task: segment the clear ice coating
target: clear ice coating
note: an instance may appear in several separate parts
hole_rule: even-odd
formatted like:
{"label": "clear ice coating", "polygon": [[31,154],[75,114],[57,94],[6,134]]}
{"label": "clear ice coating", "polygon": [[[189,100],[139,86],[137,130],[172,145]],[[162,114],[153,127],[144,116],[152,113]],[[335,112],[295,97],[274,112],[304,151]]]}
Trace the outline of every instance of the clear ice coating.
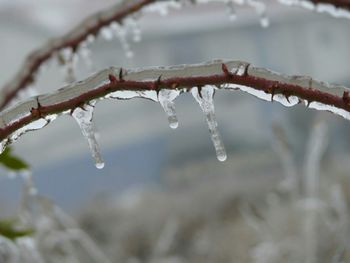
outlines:
{"label": "clear ice coating", "polygon": [[[47,125],[52,121],[54,121],[57,117],[57,115],[50,115],[43,118],[42,118],[28,124],[12,133],[9,138],[9,141],[12,143],[18,140],[21,136],[29,131],[32,131],[40,129],[46,126]],[[5,149],[2,147],[7,145],[6,144],[8,140],[6,139],[0,143],[0,148],[1,152]]]}
{"label": "clear ice coating", "polygon": [[180,92],[181,91],[175,90],[169,90],[163,89],[159,91],[158,98],[160,103],[168,117],[168,120],[170,128],[175,129],[178,127],[178,120],[176,114],[174,100],[179,96]]}
{"label": "clear ice coating", "polygon": [[78,107],[73,111],[72,116],[77,122],[81,129],[82,133],[87,140],[93,158],[95,162],[95,164],[98,169],[102,169],[104,167],[104,163],[101,156],[100,151],[95,135],[94,127],[93,122],[93,113],[95,102],[90,102],[89,104],[85,104],[82,108]]}
{"label": "clear ice coating", "polygon": [[164,16],[168,15],[169,11],[170,8],[175,9],[179,9],[183,6],[182,5],[181,1],[177,1],[173,0],[171,1],[159,1],[147,6],[143,9],[145,13],[146,12],[153,12],[158,13],[162,16]]}
{"label": "clear ice coating", "polygon": [[192,88],[191,91],[192,95],[199,104],[203,112],[206,116],[207,122],[213,143],[215,148],[217,157],[219,161],[225,161],[227,158],[226,152],[222,141],[221,136],[218,130],[218,126],[215,114],[214,106],[213,102],[214,90],[214,86],[208,85],[202,87],[200,92],[197,87]]}

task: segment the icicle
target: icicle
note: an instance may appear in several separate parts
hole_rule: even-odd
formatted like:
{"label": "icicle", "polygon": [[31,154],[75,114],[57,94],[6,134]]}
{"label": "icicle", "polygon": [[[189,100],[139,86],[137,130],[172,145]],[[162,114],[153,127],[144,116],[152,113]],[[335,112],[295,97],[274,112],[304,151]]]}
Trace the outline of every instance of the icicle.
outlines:
{"label": "icicle", "polygon": [[175,90],[167,90],[163,89],[159,91],[158,98],[160,103],[168,117],[168,120],[170,128],[175,129],[178,127],[178,121],[175,110],[174,100],[179,96],[180,92],[181,91]]}
{"label": "icicle", "polygon": [[237,17],[236,11],[235,9],[234,2],[231,0],[227,0],[226,6],[227,6],[229,16],[229,20],[231,21],[235,21]]}
{"label": "icicle", "polygon": [[31,171],[27,170],[25,171],[21,171],[20,174],[22,177],[24,181],[24,185],[26,190],[26,193],[28,193],[28,195],[33,195],[31,196],[37,195],[38,192],[33,181],[33,179]]}
{"label": "icicle", "polygon": [[125,23],[127,27],[128,27],[132,35],[132,40],[136,43],[141,41],[141,31],[139,23],[136,18],[129,18],[125,20]]}
{"label": "icicle", "polygon": [[114,34],[119,40],[125,53],[127,58],[132,58],[134,54],[133,53],[130,48],[130,46],[127,40],[127,29],[121,26],[116,22],[112,22],[110,26],[111,29]]}
{"label": "icicle", "polygon": [[93,123],[93,113],[95,102],[89,102],[91,103],[85,105],[81,108],[79,107],[74,110],[72,114],[72,115],[77,122],[81,129],[82,133],[87,140],[89,145],[90,150],[92,154],[95,164],[98,169],[102,169],[104,167],[104,163],[101,156],[99,147],[97,141],[95,137]]}
{"label": "icicle", "polygon": [[78,59],[77,55],[75,54],[74,53],[72,48],[65,48],[59,51],[58,57],[60,64],[63,65],[63,73],[65,77],[65,82],[68,84],[73,82],[76,81],[75,70]]}
{"label": "icicle", "polygon": [[266,7],[265,3],[255,0],[247,0],[247,4],[255,9],[256,13],[260,16],[260,23],[262,27],[267,27],[269,26],[269,22],[268,18],[266,14]]}
{"label": "icicle", "polygon": [[91,58],[91,51],[88,46],[88,42],[86,41],[85,41],[80,44],[78,49],[78,53],[87,67],[88,69],[92,69],[92,65],[93,65]]}
{"label": "icicle", "polygon": [[267,28],[269,25],[270,24],[269,19],[265,13],[261,15],[260,18],[260,23],[262,27]]}
{"label": "icicle", "polygon": [[200,93],[199,92],[197,87],[192,88],[191,91],[192,95],[199,104],[206,117],[207,122],[213,143],[216,151],[217,157],[219,161],[225,161],[227,157],[225,149],[222,141],[221,136],[218,130],[217,123],[215,115],[213,100],[214,92],[214,87],[209,85],[205,85],[207,86],[202,87]]}

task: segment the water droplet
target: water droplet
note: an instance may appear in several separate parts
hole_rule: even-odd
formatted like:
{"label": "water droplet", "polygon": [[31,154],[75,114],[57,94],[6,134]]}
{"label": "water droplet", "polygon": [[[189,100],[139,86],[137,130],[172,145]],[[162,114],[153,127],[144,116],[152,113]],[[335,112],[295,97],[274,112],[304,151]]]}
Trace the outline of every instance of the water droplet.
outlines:
{"label": "water droplet", "polygon": [[215,87],[213,86],[207,85],[202,87],[200,93],[197,87],[192,88],[191,91],[192,95],[199,104],[202,110],[206,117],[207,122],[211,136],[211,138],[215,148],[217,157],[219,161],[225,161],[227,157],[223,142],[222,141],[221,136],[218,130],[218,126],[215,114],[213,99]]}
{"label": "water droplet", "polygon": [[81,108],[79,107],[74,110],[72,114],[73,117],[77,122],[81,129],[82,133],[88,142],[89,147],[96,166],[98,169],[102,169],[104,167],[104,163],[101,156],[100,151],[100,149],[96,139],[95,134],[93,122],[93,114],[95,102],[89,102],[91,103],[85,105]]}
{"label": "water droplet", "polygon": [[174,100],[179,96],[180,92],[181,91],[175,90],[168,90],[164,89],[159,91],[158,98],[160,103],[168,117],[168,120],[170,128],[175,129],[178,127],[178,120],[176,114]]}

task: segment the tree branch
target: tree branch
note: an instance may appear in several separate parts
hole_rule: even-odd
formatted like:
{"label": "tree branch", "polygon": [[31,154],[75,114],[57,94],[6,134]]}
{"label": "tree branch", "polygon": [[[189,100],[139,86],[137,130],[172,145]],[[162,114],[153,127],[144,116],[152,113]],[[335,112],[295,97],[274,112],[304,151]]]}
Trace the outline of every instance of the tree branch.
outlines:
{"label": "tree branch", "polygon": [[348,0],[278,0],[281,4],[292,5],[300,6],[301,7],[314,11],[327,13],[335,17],[339,17],[346,18],[350,19],[350,1]]}
{"label": "tree branch", "polygon": [[[101,12],[96,13],[83,21],[72,30],[65,35],[59,38],[53,39],[29,55],[19,71],[11,81],[6,84],[2,90],[2,94],[0,97],[0,110],[2,110],[15,98],[19,91],[25,88],[33,82],[35,81],[35,76],[41,65],[58,52],[66,48],[71,48],[73,52],[77,51],[82,43],[90,36],[96,36],[102,28],[109,25],[113,22],[117,22],[121,24],[125,18],[139,11],[144,7],[150,4],[160,1],[161,0],[127,0],[120,4]],[[315,4],[326,3],[338,8],[342,8],[346,10],[350,10],[350,0],[278,0],[284,4],[298,4],[302,6],[301,2],[311,2]],[[207,1],[221,1],[219,0],[204,0]],[[196,2],[192,0],[187,0],[191,2]],[[162,0],[166,1],[170,2],[170,0]]]}
{"label": "tree branch", "polygon": [[327,4],[332,5],[337,8],[341,8],[350,11],[350,1],[348,0],[308,0],[316,4]]}
{"label": "tree branch", "polygon": [[15,98],[18,92],[26,87],[35,80],[35,73],[39,70],[40,66],[50,58],[57,52],[65,48],[71,48],[74,52],[78,50],[80,44],[86,40],[89,35],[96,36],[102,28],[109,25],[113,22],[117,22],[121,24],[124,18],[139,11],[145,6],[158,0],[127,0],[120,4],[101,12],[99,12],[87,18],[64,36],[51,40],[46,44],[36,50],[29,55],[19,71],[13,79],[8,84],[4,86],[0,100],[0,110],[4,109],[13,98]]}
{"label": "tree branch", "polygon": [[[219,89],[225,89],[242,90],[264,100],[277,101],[286,106],[292,106],[302,102],[311,108],[330,111],[345,118],[350,120],[350,100],[348,88],[317,81],[309,77],[299,76],[288,76],[279,74],[266,69],[252,66],[245,62],[239,61],[227,61],[218,60],[204,64],[184,65],[169,67],[162,67],[133,70],[124,70],[120,68],[113,68],[106,69],[82,81],[66,86],[53,93],[37,96],[8,109],[0,114],[0,142],[4,146],[21,136],[20,129],[36,121],[47,119],[47,125],[52,115],[72,112],[76,107],[81,107],[93,100],[110,97],[124,99],[120,91],[129,91],[141,97],[145,97],[142,92],[153,92],[156,96],[160,90],[167,89],[187,92],[193,87],[201,87],[207,85],[214,85]],[[17,135],[11,138],[13,134]]]}

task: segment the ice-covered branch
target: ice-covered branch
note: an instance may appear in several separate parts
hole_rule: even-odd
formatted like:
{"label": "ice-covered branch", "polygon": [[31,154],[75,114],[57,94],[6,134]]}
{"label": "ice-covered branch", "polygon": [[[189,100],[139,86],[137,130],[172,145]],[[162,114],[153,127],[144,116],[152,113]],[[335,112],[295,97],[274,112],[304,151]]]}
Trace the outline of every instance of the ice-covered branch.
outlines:
{"label": "ice-covered branch", "polygon": [[[224,149],[220,141],[220,136],[217,132],[216,123],[212,101],[213,91],[219,89],[240,90],[251,94],[266,101],[276,101],[286,106],[293,106],[299,103],[304,103],[307,107],[322,110],[330,111],[345,118],[350,120],[350,103],[349,88],[337,85],[332,85],[303,76],[287,76],[276,73],[263,68],[255,67],[245,62],[216,60],[208,63],[167,67],[160,67],[130,70],[112,67],[101,71],[83,81],[71,84],[53,93],[36,96],[8,109],[0,114],[0,140],[3,147],[16,140],[23,134],[30,130],[40,129],[56,118],[58,114],[70,114],[77,120],[79,125],[84,124],[83,133],[88,140],[90,148],[98,166],[102,167],[103,163],[95,143],[92,127],[93,108],[97,100],[106,99],[130,99],[136,97],[146,98],[160,103],[169,117],[170,127],[177,128],[177,123],[174,101],[180,93],[191,91],[197,101],[206,115],[212,138],[220,159],[225,160]],[[81,114],[83,109],[87,114]],[[78,117],[83,116],[83,120]]]}
{"label": "ice-covered branch", "polygon": [[69,53],[74,53],[85,46],[87,41],[97,35],[104,27],[109,26],[112,22],[116,22],[122,24],[124,18],[137,12],[145,6],[158,0],[127,0],[104,11],[94,14],[83,21],[68,33],[61,37],[53,39],[30,54],[25,61],[21,68],[12,80],[2,89],[2,93],[0,99],[0,109],[3,109],[13,99],[14,99],[19,91],[25,88],[35,80],[36,75],[40,68],[46,61],[59,52],[64,51],[60,55],[64,58],[65,54]]}
{"label": "ice-covered branch", "polygon": [[350,19],[350,1],[348,0],[277,0],[282,4],[299,6],[304,8],[310,10],[322,13],[327,13],[333,16],[337,17],[348,18]]}
{"label": "ice-covered branch", "polygon": [[[53,39],[29,55],[20,69],[13,79],[3,88],[0,98],[0,110],[4,109],[17,95],[23,89],[30,85],[36,78],[39,71],[50,58],[57,55],[62,63],[71,63],[75,54],[80,52],[83,55],[87,45],[96,36],[100,34],[110,40],[111,34],[108,28],[110,27],[115,30],[121,41],[124,48],[128,46],[122,35],[124,31],[120,29],[125,19],[146,7],[151,11],[159,11],[165,14],[168,7],[180,7],[182,2],[197,3],[222,2],[228,5],[231,15],[234,15],[234,5],[247,5],[255,9],[261,18],[261,23],[264,27],[268,25],[268,20],[266,16],[266,7],[264,1],[260,0],[186,0],[182,1],[176,0],[126,0],[104,11],[97,13],[86,19],[68,33],[61,37]],[[347,0],[278,0],[279,2],[289,5],[299,5],[312,10],[323,12],[327,12],[336,16],[346,17],[350,17],[350,2]],[[70,72],[73,70],[68,67]],[[152,7],[151,4],[157,4]]]}

